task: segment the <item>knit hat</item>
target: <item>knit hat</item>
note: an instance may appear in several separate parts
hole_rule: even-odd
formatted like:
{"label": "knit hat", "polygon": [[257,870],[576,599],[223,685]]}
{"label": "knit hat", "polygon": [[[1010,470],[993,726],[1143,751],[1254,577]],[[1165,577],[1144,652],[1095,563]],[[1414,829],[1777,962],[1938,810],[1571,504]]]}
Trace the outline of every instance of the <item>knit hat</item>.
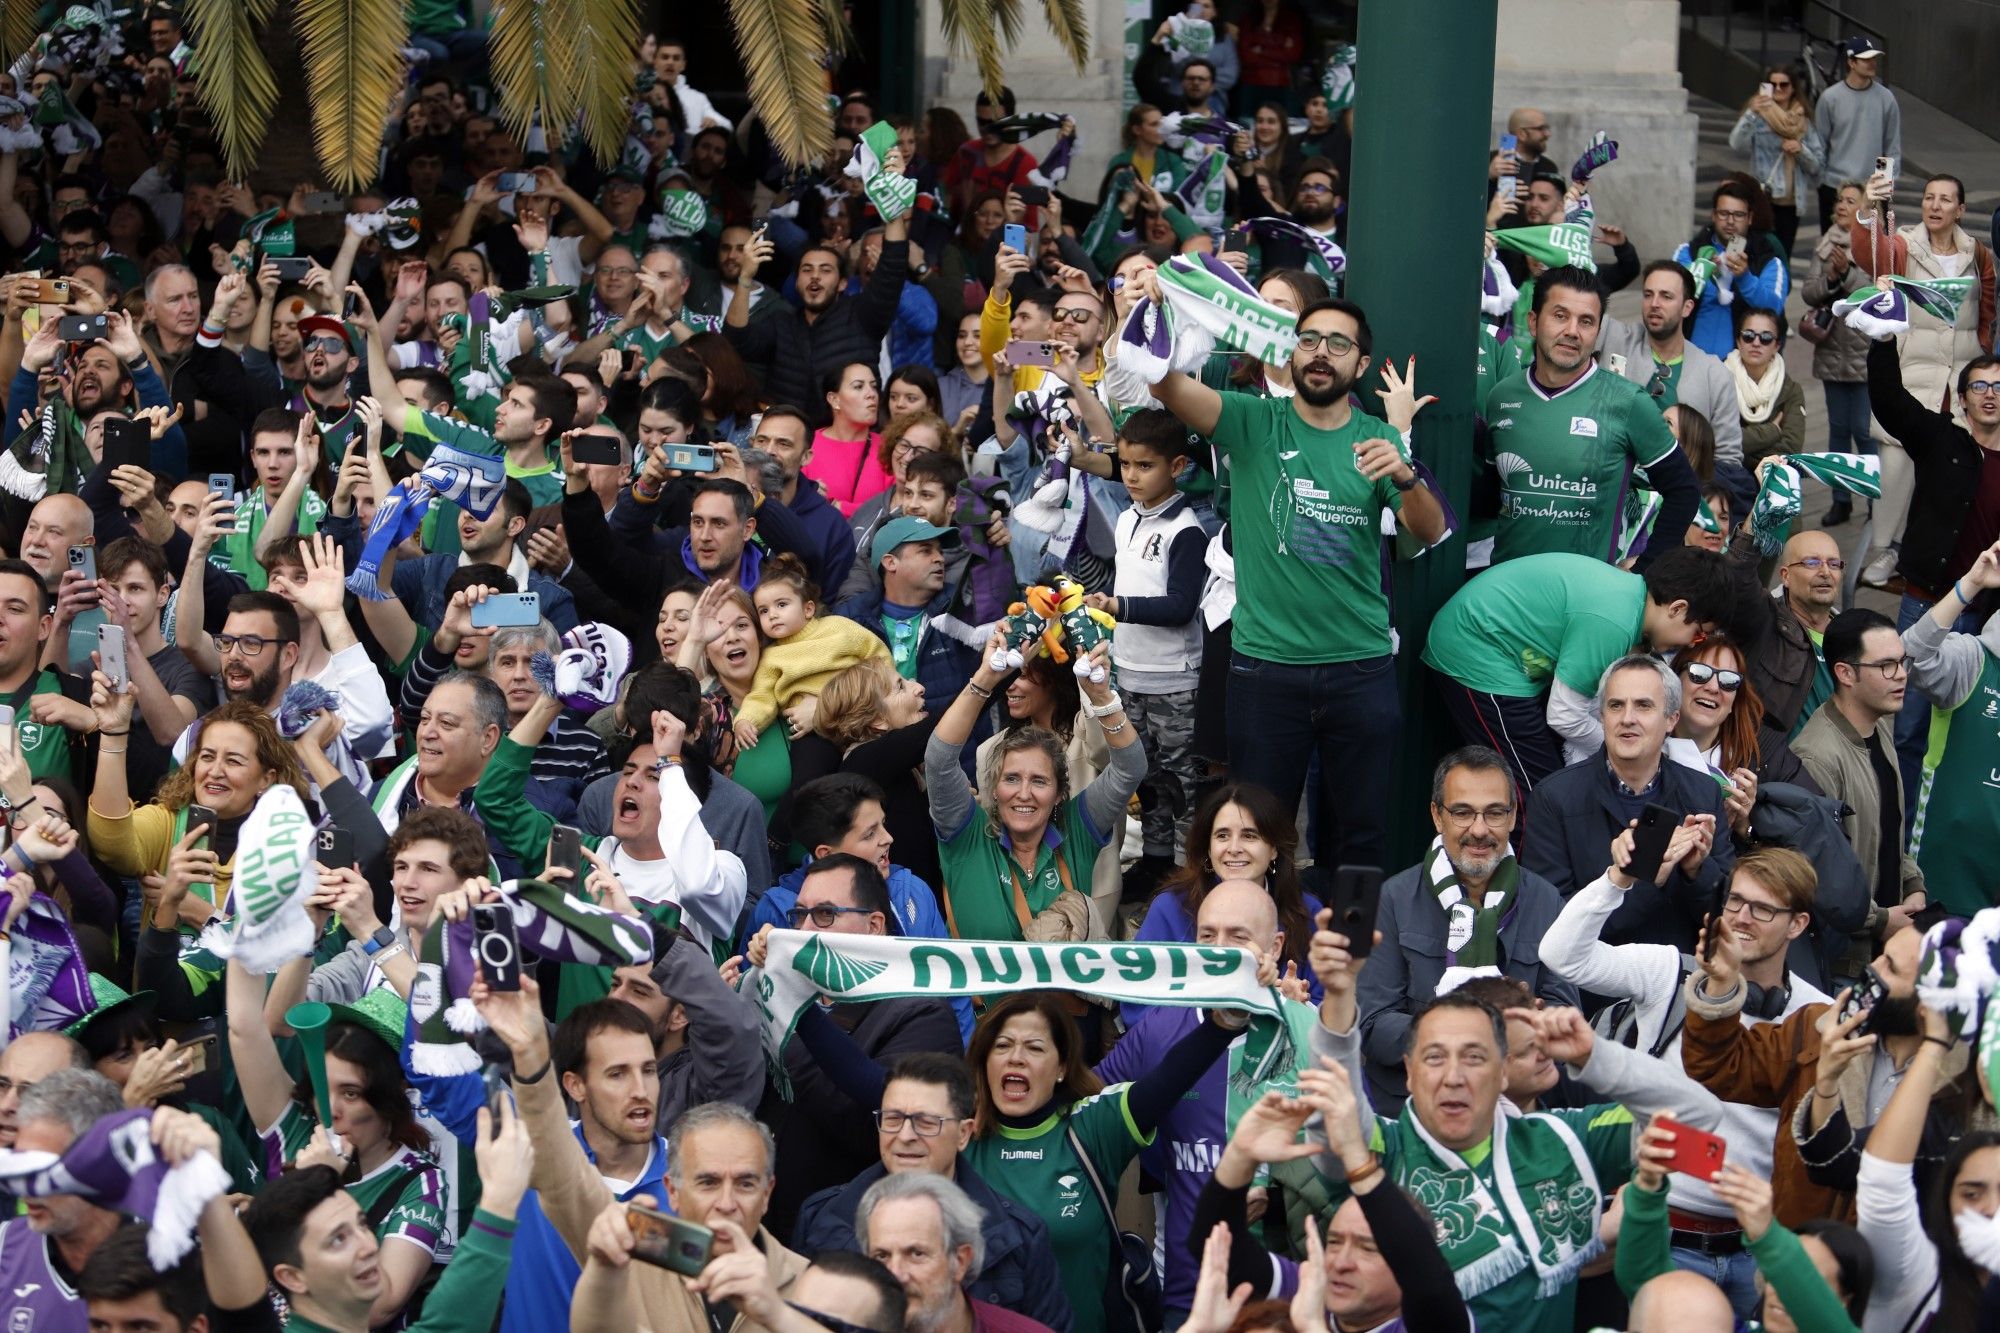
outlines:
{"label": "knit hat", "polygon": [[555,656],[539,651],[531,659],[531,673],[543,691],[572,709],[590,715],[616,702],[619,684],[629,668],[632,655],[630,641],[620,631],[599,622],[584,622],[562,635],[563,650]]}

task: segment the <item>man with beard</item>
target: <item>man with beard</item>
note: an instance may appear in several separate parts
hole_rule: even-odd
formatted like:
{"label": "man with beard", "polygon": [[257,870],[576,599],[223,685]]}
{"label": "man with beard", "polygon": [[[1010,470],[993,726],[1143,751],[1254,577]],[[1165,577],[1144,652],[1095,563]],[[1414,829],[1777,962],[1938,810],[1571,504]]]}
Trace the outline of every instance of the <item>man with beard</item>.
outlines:
{"label": "man with beard", "polygon": [[[102,412],[127,411],[136,398],[138,408],[170,407],[167,388],[153,368],[129,316],[114,310],[109,313],[105,337],[92,343],[71,345],[54,406],[57,437],[84,440],[89,422]],[[64,346],[54,319],[46,319],[25,345],[9,391],[9,401],[21,405],[35,405],[40,397],[39,377],[50,370]],[[0,487],[25,499],[38,500],[46,491],[46,476],[28,471],[10,454],[0,454]],[[186,437],[177,423],[152,446],[157,469],[171,476],[186,466]],[[32,435],[44,427],[39,418],[25,428]]]}
{"label": "man with beard", "polygon": [[316,314],[298,320],[297,331],[303,355],[303,385],[287,404],[291,412],[310,412],[319,424],[323,452],[330,462],[337,465],[354,433],[357,423],[348,381],[357,366],[345,324],[332,316]]}
{"label": "man with beard", "polygon": [[721,281],[721,307],[725,320],[731,307],[740,299],[747,302],[749,311],[747,318],[751,321],[764,320],[777,312],[783,303],[773,304],[773,290],[753,277],[740,291],[739,283],[754,230],[748,224],[736,223],[725,226],[719,238],[718,270]]}
{"label": "man with beard", "polygon": [[1622,377],[1643,387],[1659,410],[1679,403],[1699,412],[1715,429],[1715,460],[1741,469],[1743,463],[1741,410],[1731,375],[1718,358],[1685,339],[1683,330],[1696,305],[1693,274],[1674,260],[1658,260],[1646,265],[1641,274],[1641,317],[1639,323],[1608,317],[1603,321],[1602,355],[1622,358]]}
{"label": "man with beard", "polygon": [[[1751,998],[1733,931],[1724,931],[1713,954],[1685,984],[1686,1024],[1682,1039],[1682,1062],[1687,1074],[1727,1103],[1778,1109],[1780,1126],[1770,1175],[1777,1217],[1830,1216],[1840,1196],[1851,1194],[1867,1130],[1879,1118],[1924,1040],[1916,983],[1923,950],[1922,931],[1893,927],[1864,975],[1868,1035],[1854,1041],[1863,1015],[1837,1018],[1850,993],[1794,1009],[1780,1021],[1750,1025],[1742,1017]],[[1942,1156],[1949,1141],[1964,1131],[1962,1119],[1948,1098],[1932,1104],[1924,1134],[1928,1155]],[[1942,1075],[1964,1078],[1969,1047],[1962,1045],[1945,1056]],[[1821,1185],[1844,1184],[1836,1194]]]}
{"label": "man with beard", "polygon": [[765,1070],[762,1054],[760,1018],[751,998],[723,984],[711,955],[677,934],[655,941],[656,959],[650,964],[615,968],[609,998],[630,1004],[647,1016],[658,1061],[657,1124],[670,1125],[689,1107],[712,1101],[728,1101],[754,1112],[763,1097]]}
{"label": "man with beard", "polygon": [[[1919,654],[1915,642],[1907,649],[1888,617],[1867,608],[1852,608],[1830,619],[1821,640],[1825,663],[1834,681],[1831,696],[1812,713],[1793,741],[1794,752],[1820,789],[1846,806],[1843,828],[1868,878],[1871,934],[1903,925],[1927,902],[1926,877],[1915,850],[1923,845],[1922,825],[1914,836],[1906,836],[1904,785],[1893,744],[1893,722],[1906,705],[1912,669],[1920,655],[1937,662],[1936,646],[1947,637],[1941,632],[1928,635],[1929,653]],[[1989,904],[1988,875],[1968,884],[1951,907],[1963,916]],[[1955,591],[1946,599],[1958,603]],[[1977,638],[1963,636],[1975,647]]]}
{"label": "man with beard", "polygon": [[74,757],[69,727],[88,730],[88,683],[78,678],[39,665],[52,629],[52,599],[40,572],[22,560],[0,559],[0,701],[13,709],[20,748],[33,776],[72,777]]}
{"label": "man with beard", "polygon": [[[668,1153],[656,1113],[659,1063],[649,1020],[638,1008],[622,1000],[606,998],[578,1005],[556,1028],[550,1046],[554,1069],[566,1096],[579,1112],[570,1128],[588,1160],[616,1201],[664,1198]],[[583,1270],[531,1191],[522,1201],[500,1326],[502,1333],[548,1333],[568,1326],[570,1297]]]}
{"label": "man with beard", "polygon": [[[1693,964],[1670,945],[1604,944],[1598,934],[1635,882],[1628,871],[1634,835],[1627,829],[1613,842],[1607,872],[1573,896],[1541,939],[1541,962],[1583,990],[1610,998],[1622,1007],[1613,1027],[1630,1026],[1634,1046],[1678,1065],[1686,1008],[1684,985]],[[1736,865],[1722,904],[1718,956],[1727,945],[1749,994],[1742,1016],[1750,1026],[1775,1022],[1808,1005],[1825,1005],[1829,997],[1787,966],[1788,949],[1810,928],[1818,879],[1811,863],[1796,851],[1767,845],[1747,853]],[[1676,1259],[1687,1267],[1711,1273],[1747,1318],[1756,1300],[1755,1268],[1732,1207],[1693,1174],[1676,1173],[1669,1184]],[[1791,1136],[1770,1107],[1723,1103],[1730,1161],[1764,1178],[1771,1177],[1774,1136]],[[1830,1194],[1820,1199],[1792,1198],[1795,1211],[1780,1219],[1792,1226],[1809,1217],[1831,1215],[1839,1203]]]}
{"label": "man with beard", "polygon": [[[1736,341],[1730,306],[1741,302],[1762,310],[1783,311],[1790,286],[1789,258],[1777,250],[1768,232],[1754,226],[1757,187],[1740,180],[1726,180],[1713,191],[1710,223],[1679,247],[1673,258],[1685,267],[1692,265],[1702,250],[1709,250],[1716,269],[1713,280],[1701,290],[1692,326],[1691,340],[1717,358],[1728,358]],[[1740,249],[1730,248],[1735,241],[1743,243]]]}
{"label": "man with beard", "polygon": [[[1237,780],[1262,784],[1292,809],[1303,790],[1310,753],[1318,749],[1327,797],[1315,828],[1319,864],[1381,864],[1400,702],[1391,666],[1388,603],[1382,576],[1381,511],[1394,511],[1400,525],[1427,546],[1448,533],[1444,508],[1406,457],[1408,432],[1420,405],[1409,380],[1384,366],[1386,422],[1356,410],[1349,394],[1371,364],[1372,334],[1360,306],[1330,298],[1302,310],[1291,365],[1296,398],[1216,392],[1185,374],[1168,373],[1153,391],[1189,429],[1210,437],[1242,494],[1278,497],[1276,503],[1239,508],[1233,517],[1234,553],[1239,592],[1227,709],[1231,770]],[[1151,276],[1141,283],[1154,296]]]}
{"label": "man with beard", "polygon": [[[24,1200],[24,1215],[0,1224],[0,1289],[12,1294],[0,1297],[7,1329],[81,1332],[91,1325],[86,1307],[73,1288],[74,1279],[97,1248],[121,1225],[120,1213],[74,1195],[52,1195]],[[22,1100],[14,1148],[22,1152],[62,1154],[100,1119],[126,1109],[114,1083],[92,1070],[70,1069],[48,1073]]]}
{"label": "man with beard", "polygon": [[1535,348],[1529,365],[1500,381],[1488,392],[1484,417],[1489,427],[1492,465],[1497,471],[1502,497],[1492,556],[1493,564],[1530,554],[1567,550],[1619,564],[1626,554],[1620,543],[1625,501],[1635,469],[1644,469],[1646,485],[1662,498],[1650,541],[1635,566],[1640,572],[1663,551],[1679,544],[1701,506],[1700,483],[1653,400],[1637,384],[1603,371],[1592,360],[1606,299],[1596,275],[1571,265],[1545,271],[1536,282],[1528,324]]}
{"label": "man with beard", "polygon": [[[187,437],[187,467],[190,472],[239,474],[242,467],[242,427],[257,415],[257,398],[240,359],[221,344],[228,314],[247,285],[246,276],[232,271],[219,279],[207,318],[202,318],[199,287],[193,271],[183,264],[170,264],[154,269],[146,281],[146,320],[151,348],[161,369],[171,401],[182,408],[181,423]],[[136,357],[120,356],[129,367]]]}
{"label": "man with beard", "polygon": [[[816,388],[827,374],[851,363],[876,364],[881,343],[895,322],[908,271],[908,208],[885,222],[883,256],[861,292],[852,298],[841,293],[840,256],[824,246],[809,247],[800,257],[795,275],[803,310],[779,309],[770,319],[750,320],[750,296],[757,270],[776,253],[769,235],[755,235],[747,245],[723,331],[748,362],[762,368],[767,399],[805,405],[823,401]],[[900,153],[892,151],[887,170],[900,172]]]}
{"label": "man with beard", "polygon": [[1421,862],[1383,882],[1376,923],[1383,941],[1360,978],[1358,992],[1363,1049],[1371,1098],[1379,1111],[1392,1114],[1407,1093],[1401,1062],[1412,1014],[1451,977],[1494,970],[1519,980],[1550,1006],[1579,1004],[1576,990],[1536,957],[1533,947],[1562,908],[1562,896],[1546,879],[1519,866],[1510,843],[1518,813],[1513,781],[1504,759],[1489,747],[1469,746],[1444,757],[1434,772],[1430,813],[1438,836]]}
{"label": "man with beard", "polygon": [[928,1172],[906,1172],[885,1176],[867,1189],[856,1213],[856,1233],[862,1252],[886,1266],[903,1285],[908,1301],[903,1329],[909,1333],[1048,1333],[1049,1326],[1007,1308],[971,1298],[965,1287],[979,1276],[985,1256],[982,1211],[953,1180]]}
{"label": "man with beard", "polygon": [[[1758,651],[1748,655],[1745,669],[1765,711],[1764,722],[1793,738],[1834,691],[1834,681],[1823,653],[1823,638],[1837,609],[1845,563],[1838,541],[1825,530],[1797,531],[1786,543],[1779,558],[1778,574],[1783,595],[1759,601],[1768,631],[1761,638]],[[1752,577],[1763,559],[1746,522],[1739,525],[1728,552],[1730,561]]]}

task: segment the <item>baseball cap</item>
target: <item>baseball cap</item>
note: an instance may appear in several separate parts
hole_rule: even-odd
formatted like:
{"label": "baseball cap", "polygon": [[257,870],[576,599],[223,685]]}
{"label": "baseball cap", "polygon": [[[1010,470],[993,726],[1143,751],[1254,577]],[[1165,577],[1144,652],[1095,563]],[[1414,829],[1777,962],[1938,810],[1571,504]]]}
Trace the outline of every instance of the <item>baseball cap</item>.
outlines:
{"label": "baseball cap", "polygon": [[1872,37],[1861,35],[1849,37],[1843,44],[1844,54],[1849,58],[1862,59],[1880,57],[1885,54],[1880,43]]}
{"label": "baseball cap", "polygon": [[936,539],[942,547],[958,545],[958,535],[955,529],[938,527],[919,517],[904,515],[890,519],[879,528],[872,540],[869,549],[871,566],[878,567],[883,559],[902,544]]}
{"label": "baseball cap", "polygon": [[346,326],[340,320],[325,314],[313,314],[298,321],[298,334],[302,340],[307,339],[316,334],[327,334],[337,337],[351,349],[351,343]]}

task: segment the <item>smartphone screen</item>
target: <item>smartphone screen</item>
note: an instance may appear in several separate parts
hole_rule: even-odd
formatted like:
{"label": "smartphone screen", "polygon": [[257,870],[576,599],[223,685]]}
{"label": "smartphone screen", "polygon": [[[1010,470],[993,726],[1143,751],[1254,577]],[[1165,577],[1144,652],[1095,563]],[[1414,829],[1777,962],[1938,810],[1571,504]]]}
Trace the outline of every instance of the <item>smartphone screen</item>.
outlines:
{"label": "smartphone screen", "polygon": [[1027,235],[1025,227],[1021,224],[1009,223],[1004,225],[1003,236],[1003,243],[1017,253],[1027,254]]}

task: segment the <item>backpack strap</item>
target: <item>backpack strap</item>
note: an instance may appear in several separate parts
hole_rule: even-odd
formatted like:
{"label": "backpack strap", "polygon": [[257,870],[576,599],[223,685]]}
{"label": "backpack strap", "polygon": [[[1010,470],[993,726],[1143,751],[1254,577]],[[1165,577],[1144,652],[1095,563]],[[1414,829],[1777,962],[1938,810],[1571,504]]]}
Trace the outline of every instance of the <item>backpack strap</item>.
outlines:
{"label": "backpack strap", "polygon": [[1673,989],[1669,1007],[1660,1031],[1649,1050],[1649,1054],[1656,1058],[1660,1057],[1684,1029],[1686,1016],[1686,982],[1697,966],[1692,955],[1683,952],[1677,981]]}

